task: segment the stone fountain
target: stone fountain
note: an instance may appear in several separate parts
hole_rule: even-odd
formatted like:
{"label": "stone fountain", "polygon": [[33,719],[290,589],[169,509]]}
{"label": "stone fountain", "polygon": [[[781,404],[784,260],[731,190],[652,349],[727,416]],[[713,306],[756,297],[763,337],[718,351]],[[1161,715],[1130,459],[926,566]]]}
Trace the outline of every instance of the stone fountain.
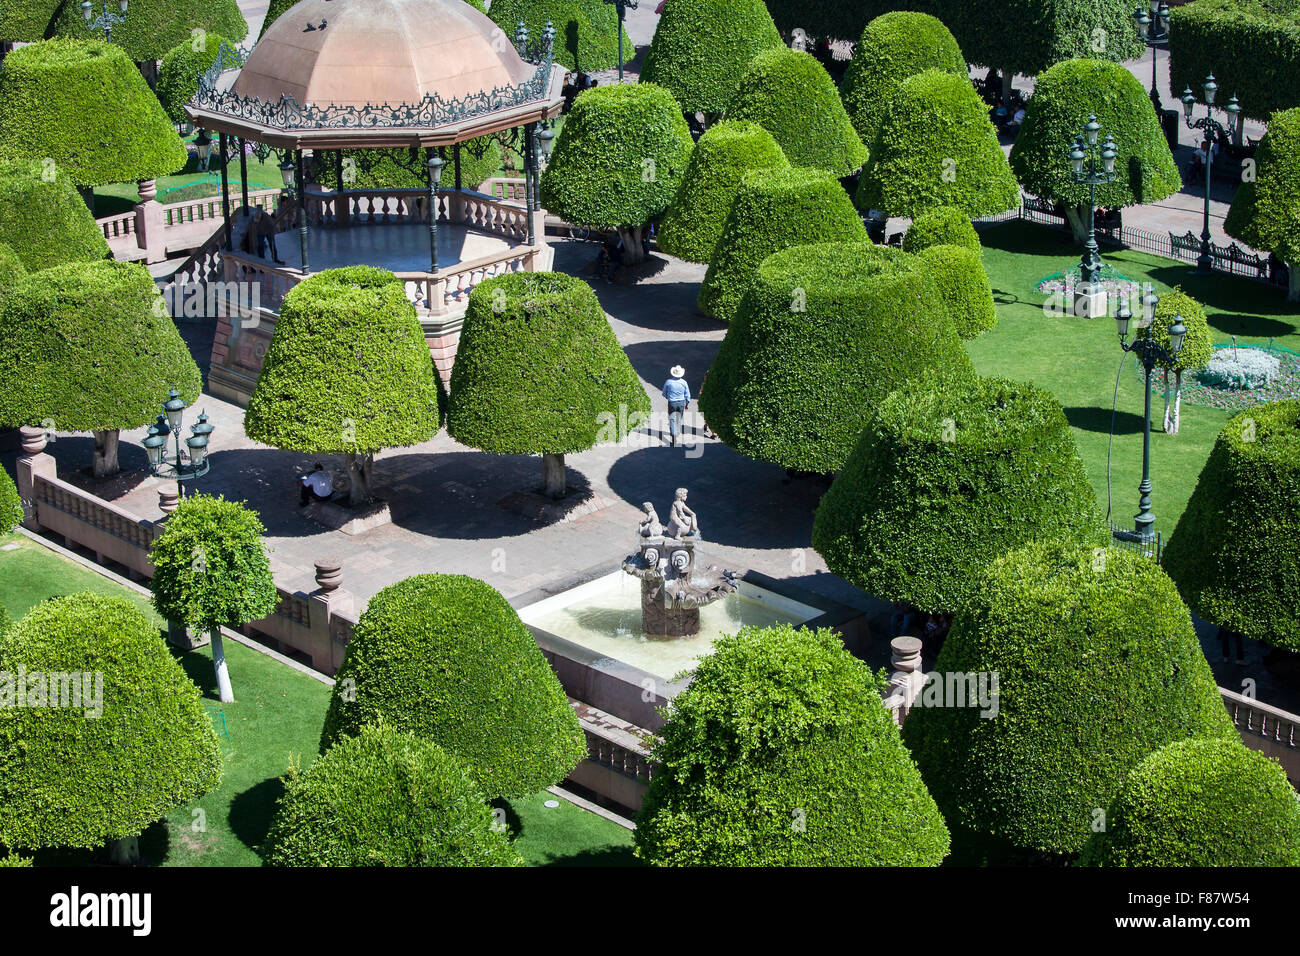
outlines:
{"label": "stone fountain", "polygon": [[645,518],[639,524],[640,550],[624,559],[623,572],[641,579],[642,630],[645,635],[674,637],[696,635],[700,630],[700,609],[736,591],[735,573],[712,565],[702,569],[697,564],[695,548],[701,537],[696,514],[686,505],[687,489],[678,488],[671,508],[667,527],[661,523],[652,502],[644,503]]}

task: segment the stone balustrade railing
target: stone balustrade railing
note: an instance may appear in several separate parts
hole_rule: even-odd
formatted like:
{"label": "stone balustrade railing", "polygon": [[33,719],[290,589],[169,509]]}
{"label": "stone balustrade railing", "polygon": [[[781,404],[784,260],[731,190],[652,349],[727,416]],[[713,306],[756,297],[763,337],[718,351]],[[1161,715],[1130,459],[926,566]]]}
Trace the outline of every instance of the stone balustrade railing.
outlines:
{"label": "stone balustrade railing", "polygon": [[[214,227],[223,221],[223,206],[221,196],[217,195],[163,206],[165,227],[174,227],[197,222],[212,222]],[[262,208],[269,212],[274,210],[281,191],[277,189],[249,190],[249,205]],[[231,193],[232,210],[240,205],[242,199],[237,190]]]}
{"label": "stone balustrade railing", "polygon": [[[223,204],[220,195],[172,204],[161,204],[156,199],[156,190],[151,180],[141,184],[141,200],[132,211],[96,220],[115,258],[130,260],[143,260],[149,263],[161,262],[170,255],[202,247],[222,225]],[[278,188],[249,191],[249,204],[273,211],[280,195]],[[231,192],[232,209],[243,198],[236,192]]]}
{"label": "stone balustrade railing", "polygon": [[[309,226],[348,226],[428,223],[428,191],[421,189],[374,189],[335,191],[309,188],[307,195],[307,219]],[[527,240],[527,214],[519,205],[482,193],[469,190],[439,190],[436,197],[437,221],[463,226],[521,243]]]}
{"label": "stone balustrade railing", "polygon": [[1293,784],[1300,788],[1300,717],[1224,688],[1219,689],[1234,724],[1247,746],[1262,752],[1278,761]]}

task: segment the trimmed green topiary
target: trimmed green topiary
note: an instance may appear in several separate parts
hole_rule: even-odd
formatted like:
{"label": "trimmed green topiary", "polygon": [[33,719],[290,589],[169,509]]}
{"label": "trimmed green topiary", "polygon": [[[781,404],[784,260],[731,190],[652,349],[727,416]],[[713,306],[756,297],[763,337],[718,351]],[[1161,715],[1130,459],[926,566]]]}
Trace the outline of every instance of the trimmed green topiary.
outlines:
{"label": "trimmed green topiary", "polygon": [[21,524],[24,518],[24,513],[19,493],[14,481],[4,469],[0,467],[0,536],[8,534]]}
{"label": "trimmed green topiary", "polygon": [[585,450],[602,441],[615,441],[624,436],[610,433],[610,423],[650,414],[650,401],[632,365],[626,357],[592,288],[579,278],[552,272],[509,273],[481,283],[471,292],[451,380],[448,431],[458,442],[496,454],[542,454],[546,494],[559,498],[565,491],[563,455]]}
{"label": "trimmed green topiary", "polygon": [[925,612],[961,611],[978,597],[978,572],[997,556],[1039,539],[1102,544],[1109,539],[1062,408],[1051,395],[1033,385],[997,379],[954,379],[924,389],[906,388],[893,392],[867,421],[858,445],[819,504],[811,541],[832,571],[879,598],[908,601]]}
{"label": "trimmed green topiary", "polygon": [[870,143],[897,87],[907,77],[932,69],[967,77],[968,66],[956,41],[942,21],[923,13],[897,11],[884,14],[870,21],[862,32],[845,75],[842,91],[843,102],[859,135],[864,142]]}
{"label": "trimmed green topiary", "polygon": [[784,625],[767,628],[746,627],[715,642],[713,653],[699,661],[690,686],[675,698],[652,754],[658,763],[634,831],[637,855],[663,866],[937,866],[948,852],[948,832],[880,698],[878,678],[844,649],[841,637],[831,629],[804,630]]}
{"label": "trimmed green topiary", "polygon": [[219,35],[206,34],[188,39],[165,54],[159,68],[155,92],[166,114],[174,123],[182,124],[190,122],[184,108],[197,93],[200,76],[208,70],[219,54],[222,42],[233,51],[237,45]]}
{"label": "trimmed green topiary", "polygon": [[1093,835],[1080,857],[1083,865],[1110,867],[1171,866],[1212,867],[1268,866],[1273,867],[1300,867],[1300,802],[1280,766],[1261,753],[1249,749],[1236,739],[1190,740],[1171,743],[1154,752],[1133,769],[1107,812],[1106,828]]}
{"label": "trimmed green topiary", "polygon": [[753,171],[743,175],[698,294],[698,307],[706,314],[723,321],[732,321],[738,312],[743,295],[752,282],[762,261],[774,252],[795,245],[830,242],[862,242],[867,234],[858,213],[834,176],[822,170],[803,168],[776,169]]}
{"label": "trimmed green topiary", "polygon": [[804,31],[807,37],[825,37],[850,41],[858,38],[869,20],[901,5],[895,0],[854,0],[850,3],[843,0],[765,0],[767,7],[783,36],[791,37],[796,29]]}
{"label": "trimmed green topiary", "polygon": [[489,799],[528,795],[561,781],[586,755],[585,738],[560,684],[526,626],[504,598],[486,583],[463,575],[423,574],[389,585],[374,596],[357,624],[338,673],[321,740],[321,752],[367,725],[381,721],[428,739],[458,758]]}
{"label": "trimmed green topiary", "polygon": [[1028,100],[1025,119],[1012,147],[1009,161],[1024,190],[1045,199],[1064,203],[1077,241],[1086,242],[1089,187],[1073,182],[1068,145],[1081,133],[1090,115],[1097,115],[1102,137],[1111,136],[1116,144],[1115,181],[1095,187],[1096,204],[1107,209],[1155,202],[1176,193],[1182,186],[1180,175],[1148,95],[1141,82],[1121,64],[1095,59],[1075,59],[1056,64],[1037,78],[1034,95]]}
{"label": "trimmed green topiary", "polygon": [[677,195],[662,217],[657,232],[657,242],[660,250],[689,261],[705,263],[709,261],[721,235],[728,212],[745,173],[755,170],[785,168],[790,166],[780,147],[766,130],[757,124],[745,121],[723,121],[707,130],[696,144]]}
{"label": "trimmed green topiary", "polygon": [[15,867],[32,867],[34,858],[21,856],[10,852],[8,855],[0,858],[0,867],[6,868]]}
{"label": "trimmed green topiary", "polygon": [[26,270],[31,272],[71,262],[111,259],[111,252],[100,228],[69,178],[58,175],[58,165],[44,166],[38,162],[0,160],[0,243],[6,244],[17,256]]}
{"label": "trimmed green topiary", "polygon": [[939,376],[974,376],[973,367],[945,315],[943,302],[931,276],[915,258],[897,250],[861,242],[794,246],[765,259],[710,369],[700,397],[700,412],[722,441],[745,456],[804,471],[833,472],[840,469],[853,450],[869,412],[892,391]]}
{"label": "trimmed green topiary", "polygon": [[1199,371],[1207,366],[1213,354],[1212,334],[1203,307],[1192,297],[1183,292],[1179,286],[1159,298],[1151,335],[1167,351],[1169,346],[1169,330],[1177,316],[1181,318],[1186,330],[1181,349],[1174,361],[1158,365],[1164,371],[1165,403],[1164,431],[1168,434],[1176,434],[1179,430],[1182,386],[1185,373]]}
{"label": "trimmed green topiary", "polygon": [[[413,162],[408,148],[389,149],[343,150],[343,189],[427,189],[428,183],[423,150]],[[501,147],[495,136],[487,135],[460,144],[461,178],[462,188],[476,190],[485,180],[500,175],[503,156]],[[317,182],[330,189],[339,189],[339,172],[337,158],[333,151],[328,151],[317,168]],[[452,164],[452,148],[442,151],[447,165],[444,171],[443,186],[454,186],[454,168]]]}
{"label": "trimmed green topiary", "polygon": [[[944,685],[943,700],[931,682],[905,720],[902,734],[953,834],[954,858],[999,861],[1010,851],[1072,855],[1092,836],[1095,817],[1121,789],[1130,770],[1165,743],[1192,738],[1237,738],[1185,606],[1161,568],[1147,557],[1125,550],[1042,542],[1005,555],[979,573],[935,664]],[[956,704],[964,676],[985,675],[997,713]],[[924,534],[911,525],[908,537]]]}
{"label": "trimmed green topiary", "polygon": [[754,121],[770,132],[793,165],[823,169],[839,177],[848,176],[860,168],[867,159],[867,150],[855,131],[831,78],[822,65],[809,54],[782,46],[758,53],[750,60],[726,109],[726,119]]}
{"label": "trimmed green topiary", "polygon": [[1300,399],[1259,405],[1232,417],[1220,433],[1165,552],[1162,563],[1192,609],[1207,620],[1251,638],[1300,652]]}
{"label": "trimmed green topiary", "polygon": [[513,44],[519,22],[523,21],[529,33],[530,43],[538,43],[548,22],[552,23],[556,32],[554,60],[572,71],[592,72],[618,67],[618,31],[623,30],[624,64],[629,63],[635,56],[635,46],[619,23],[615,7],[600,0],[493,0],[488,15],[504,32]]}
{"label": "trimmed green topiary", "polygon": [[956,206],[970,218],[999,213],[1020,205],[1020,192],[988,115],[988,108],[975,91],[968,78],[932,69],[905,79],[891,97],[871,146],[871,156],[863,171],[855,200],[860,209],[879,209],[891,216],[917,217],[921,213],[940,205]]}
{"label": "trimmed green topiary", "polygon": [[0,288],[7,286],[26,274],[26,270],[17,253],[7,244],[0,242]]}
{"label": "trimmed green topiary", "polygon": [[[113,26],[112,45],[122,48],[132,61],[140,62],[161,60],[170,50],[181,44],[190,42],[196,29],[238,42],[245,40],[249,28],[236,0],[131,0],[125,22]],[[55,31],[60,37],[82,38],[88,31],[79,3],[74,0],[65,0],[55,25]]]}
{"label": "trimmed green topiary", "polygon": [[963,339],[972,339],[996,326],[997,318],[990,281],[984,268],[979,252],[957,246],[944,244],[928,246],[916,255],[935,279],[956,333]]}
{"label": "trimmed green topiary", "polygon": [[[16,49],[6,57],[0,75],[0,157],[40,161],[53,160],[53,171],[80,187],[154,179],[185,167],[188,152],[138,69],[118,47],[99,40],[58,40],[40,42]],[[78,10],[77,17],[82,36],[86,31]]]}
{"label": "trimmed green topiary", "polygon": [[46,37],[63,0],[6,0],[0,7],[0,42],[36,42]]}
{"label": "trimmed green topiary", "polygon": [[255,441],[291,451],[345,454],[350,471],[352,504],[359,504],[370,497],[372,455],[385,448],[414,446],[434,436],[442,424],[446,400],[418,318],[401,282],[388,271],[364,265],[321,271],[293,287],[286,296],[243,422],[246,434]]}
{"label": "trimmed green topiary", "polygon": [[1254,248],[1271,251],[1289,267],[1288,301],[1300,301],[1300,108],[1274,113],[1256,152],[1256,175],[1254,181],[1242,182],[1237,189],[1224,224],[1224,232]]}
{"label": "trimmed green topiary", "polygon": [[783,46],[780,36],[761,0],[672,0],[665,7],[654,33],[640,76],[641,81],[655,83],[669,90],[677,99],[685,113],[720,114],[727,109],[750,59],[758,52]]}
{"label": "trimmed green topiary", "polygon": [[523,866],[523,860],[512,846],[504,828],[498,828],[491,810],[461,764],[433,742],[387,726],[369,726],[354,737],[343,737],[305,771],[291,767],[264,849],[267,864],[274,866],[424,867]]}
{"label": "trimmed green topiary", "polygon": [[[9,848],[68,847],[90,848],[139,835],[148,825],[218,785],[223,763],[217,738],[198,691],[168,650],[156,627],[128,599],[85,592],[46,600],[5,632],[0,648],[0,673],[15,675],[25,668],[27,706],[17,706],[13,696],[0,709],[0,843]],[[77,675],[82,692],[90,675],[90,699],[72,697],[71,683],[60,682],[59,699],[75,706],[35,705],[33,675],[50,675],[44,690],[51,690],[53,674]],[[0,696],[17,693],[16,676],[0,683]]]}
{"label": "trimmed green topiary", "polygon": [[300,0],[269,0],[268,8],[264,17],[258,37],[258,42],[264,36],[270,26],[275,22],[288,10]]}
{"label": "trimmed green topiary", "polygon": [[977,253],[982,252],[982,245],[968,215],[961,210],[951,206],[938,206],[923,211],[911,222],[903,241],[903,251],[917,253],[928,247],[938,245],[954,245],[969,249]]}

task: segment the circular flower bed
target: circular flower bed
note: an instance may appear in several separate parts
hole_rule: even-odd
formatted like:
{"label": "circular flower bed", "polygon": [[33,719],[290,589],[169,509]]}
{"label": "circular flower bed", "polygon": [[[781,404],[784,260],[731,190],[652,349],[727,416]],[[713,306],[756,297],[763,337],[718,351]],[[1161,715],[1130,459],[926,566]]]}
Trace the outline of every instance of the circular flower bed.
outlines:
{"label": "circular flower bed", "polygon": [[[1193,405],[1237,411],[1270,402],[1300,397],[1300,353],[1271,343],[1267,345],[1217,345],[1209,366],[1200,372],[1183,376],[1182,401]],[[1157,368],[1152,385],[1163,389],[1163,377]],[[1135,361],[1134,367],[1139,379],[1144,374],[1140,364]]]}

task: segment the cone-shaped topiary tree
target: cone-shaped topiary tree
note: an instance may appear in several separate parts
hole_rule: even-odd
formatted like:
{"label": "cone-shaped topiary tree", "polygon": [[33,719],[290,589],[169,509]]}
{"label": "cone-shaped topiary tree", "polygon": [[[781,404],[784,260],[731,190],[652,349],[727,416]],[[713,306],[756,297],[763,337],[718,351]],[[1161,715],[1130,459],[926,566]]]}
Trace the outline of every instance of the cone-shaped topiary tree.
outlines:
{"label": "cone-shaped topiary tree", "polygon": [[676,195],[689,161],[693,143],[679,106],[668,91],[649,83],[597,87],[579,94],[558,135],[551,159],[540,180],[542,205],[570,223],[604,229],[617,229],[623,241],[624,263],[635,263],[643,260],[642,229],[665,210]]}
{"label": "cone-shaped topiary tree", "polygon": [[[244,40],[248,33],[248,26],[236,0],[131,0],[125,22],[113,26],[112,43],[124,50],[131,60],[138,62],[158,61],[178,45],[189,42],[197,36],[194,31],[225,37],[236,42]],[[80,39],[89,33],[79,3],[74,0],[65,0],[56,21],[55,32],[60,36]]]}
{"label": "cone-shaped topiary tree", "polygon": [[943,244],[928,246],[917,254],[935,280],[943,297],[955,331],[963,339],[972,339],[996,326],[997,318],[991,285],[978,251],[952,245]]}
{"label": "cone-shaped topiary tree", "polygon": [[956,41],[941,21],[924,13],[897,11],[887,13],[870,21],[863,30],[844,78],[842,98],[856,130],[864,142],[870,143],[888,108],[889,100],[901,82],[910,76],[932,69],[966,77],[968,68]]}
{"label": "cone-shaped topiary tree", "polygon": [[1275,113],[1269,121],[1268,128],[1257,149],[1254,181],[1243,181],[1237,189],[1224,224],[1225,232],[1255,248],[1270,251],[1287,265],[1289,277],[1288,301],[1300,301],[1300,107]]}
{"label": "cone-shaped topiary tree", "polygon": [[592,288],[581,280],[558,272],[506,274],[481,283],[471,292],[451,379],[448,431],[459,442],[495,454],[542,454],[544,494],[557,499],[567,492],[564,455],[585,450],[598,443],[623,437],[608,435],[610,421],[628,421],[631,416],[649,416],[650,400],[620,345]]}
{"label": "cone-shaped topiary tree", "polygon": [[234,701],[220,630],[222,626],[234,627],[269,616],[277,607],[278,596],[262,540],[265,529],[257,514],[239,502],[203,495],[184,497],[167,521],[161,535],[154,542],[149,557],[156,570],[152,584],[154,606],[166,619],[210,635],[215,674],[221,702]]}
{"label": "cone-shaped topiary tree", "polygon": [[1174,361],[1158,366],[1163,370],[1165,385],[1164,431],[1168,434],[1177,434],[1179,430],[1181,401],[1181,390],[1184,373],[1199,371],[1207,366],[1213,354],[1212,334],[1203,307],[1194,299],[1177,287],[1159,298],[1152,330],[1153,338],[1168,350],[1170,328],[1178,316],[1182,318],[1186,330],[1181,349]]}
{"label": "cone-shaped topiary tree", "polygon": [[61,4],[65,0],[6,0],[0,7],[0,42],[34,42],[44,39],[48,34]]}
{"label": "cone-shaped topiary tree", "polygon": [[879,696],[879,683],[867,667],[846,651],[839,635],[830,629],[800,630],[787,625],[767,628],[746,627],[716,642],[713,653],[699,661],[690,686],[676,697],[652,753],[659,765],[642,807],[634,836],[638,855],[658,865],[699,866],[936,866],[945,858],[950,840],[945,826]]}
{"label": "cone-shaped topiary tree", "polygon": [[296,285],[285,298],[259,378],[250,397],[243,428],[250,438],[274,447],[301,452],[343,454],[350,474],[350,503],[356,507],[371,499],[373,456],[382,449],[419,444],[434,436],[443,422],[446,399],[418,319],[403,286],[390,272],[365,265],[323,271]]}
{"label": "cone-shaped topiary tree", "polygon": [[930,246],[939,245],[955,245],[970,249],[977,253],[982,252],[982,245],[968,215],[961,210],[950,206],[940,206],[922,211],[912,221],[904,237],[902,249],[907,252],[916,253]]}
{"label": "cone-shaped topiary tree", "polygon": [[30,161],[0,161],[0,242],[10,247],[28,272],[70,262],[109,259],[111,253],[100,228],[80,198],[71,179],[60,175],[57,166]]}
{"label": "cone-shaped topiary tree", "polygon": [[303,772],[290,766],[283,795],[267,836],[265,856],[271,866],[427,867],[520,866],[524,863],[463,766],[436,743],[386,725],[363,727],[357,736],[342,738]]}
{"label": "cone-shaped topiary tree", "polygon": [[5,470],[0,467],[0,535],[4,535],[13,531],[24,520],[24,513],[19,493],[13,480]]}
{"label": "cone-shaped topiary tree", "polygon": [[[903,725],[903,736],[953,834],[954,859],[998,862],[1015,853],[1074,854],[1092,834],[1094,821],[1123,785],[1129,771],[1160,746],[1187,738],[1236,738],[1186,607],[1159,566],[1146,557],[1126,550],[1042,542],[1004,555],[980,572],[935,664],[937,677],[927,684]],[[981,674],[989,692],[976,708],[965,695]]]}
{"label": "cone-shaped topiary tree", "polygon": [[726,109],[726,119],[754,121],[770,132],[793,165],[823,169],[838,177],[848,176],[860,168],[867,159],[867,150],[855,131],[831,78],[822,65],[809,54],[782,46],[758,53],[750,60]]}
{"label": "cone-shaped topiary tree", "polygon": [[8,244],[0,243],[0,287],[4,287],[26,274],[26,270],[17,253]]}
{"label": "cone-shaped topiary tree", "polygon": [[94,476],[102,478],[118,473],[118,430],[140,427],[153,422],[172,387],[186,403],[193,403],[201,390],[201,374],[171,319],[149,271],[139,264],[104,261],[56,266],[21,278],[0,299],[0,400],[0,426],[40,425],[62,431],[94,431]]}
{"label": "cone-shaped topiary tree", "polygon": [[773,253],[793,245],[833,242],[861,242],[868,236],[856,210],[836,179],[826,171],[803,168],[776,168],[745,173],[727,216],[698,295],[697,303],[702,312],[722,321],[733,321],[739,309],[742,297],[751,284],[762,261]]}
{"label": "cone-shaped topiary tree", "polygon": [[423,574],[389,585],[374,596],[357,624],[338,673],[321,740],[321,752],[378,720],[432,741],[459,759],[489,799],[531,794],[562,780],[586,755],[585,738],[561,686],[526,626],[504,598],[483,581],[461,575]]}
{"label": "cone-shaped topiary tree", "polygon": [[1167,744],[1143,760],[1131,772],[1107,811],[1106,828],[1093,834],[1079,860],[1084,865],[1111,867],[1190,867],[1300,866],[1300,802],[1278,763],[1232,739],[1192,739]]}
{"label": "cone-shaped topiary tree", "polygon": [[99,40],[59,40],[23,46],[7,56],[0,74],[0,157],[53,162],[52,171],[81,187],[147,180],[172,173],[186,166],[187,150],[139,71],[120,49]]}
{"label": "cone-shaped topiary tree", "polygon": [[1063,202],[1076,242],[1083,243],[1087,240],[1089,186],[1072,182],[1069,146],[1093,114],[1101,124],[1101,137],[1112,136],[1117,149],[1115,182],[1096,186],[1096,204],[1107,209],[1155,202],[1180,190],[1181,178],[1148,95],[1141,82],[1121,64],[1095,59],[1074,59],[1056,64],[1037,78],[1035,92],[1027,104],[1025,118],[1011,151],[1010,163],[1024,190],[1047,200]]}
{"label": "cone-shaped topiary tree", "polygon": [[522,21],[529,32],[530,42],[537,42],[549,21],[556,31],[554,53],[555,61],[574,71],[590,73],[618,66],[618,32],[623,31],[624,64],[630,62],[635,56],[635,47],[619,22],[615,7],[600,0],[493,0],[488,15],[504,32],[509,43],[513,43],[518,24]]}
{"label": "cone-shaped topiary tree", "polygon": [[718,116],[726,109],[751,58],[761,51],[783,46],[780,36],[761,0],[675,0],[666,6],[657,26],[640,75],[641,80],[658,84],[673,93],[685,113]]}
{"label": "cone-shaped topiary tree", "polygon": [[1192,610],[1211,622],[1257,640],[1300,652],[1300,399],[1257,406],[1232,417],[1220,433],[1162,558],[1163,564]]}
{"label": "cone-shaped topiary tree", "polygon": [[111,841],[115,862],[133,862],[138,856],[137,836],[150,824],[217,785],[223,765],[218,741],[197,689],[168,650],[156,627],[128,599],[85,592],[44,601],[6,631],[0,646],[0,843],[8,848],[69,847],[94,848]]}
{"label": "cone-shaped topiary tree", "polygon": [[859,208],[882,210],[889,215],[915,217],[926,210],[943,205],[957,207],[969,217],[995,214],[1018,206],[1021,197],[985,105],[966,77],[931,69],[903,80],[890,98],[871,145],[871,155],[863,171],[855,200]]}
{"label": "cone-shaped topiary tree", "polygon": [[926,612],[962,611],[976,596],[977,572],[997,556],[1038,539],[1102,544],[1109,540],[1062,408],[1049,394],[1032,385],[996,379],[955,379],[928,387],[899,389],[883,401],[867,422],[857,446],[816,510],[812,542],[831,570],[879,598],[907,601]]}
{"label": "cone-shaped topiary tree", "polygon": [[[342,183],[340,188],[338,164],[331,151],[317,167],[316,181],[330,189],[428,189],[427,169],[423,152],[398,147],[394,149],[371,149],[343,150]],[[496,137],[488,135],[460,144],[461,181],[464,189],[475,189],[487,179],[499,175],[503,159],[502,149]],[[451,186],[453,172],[451,150],[443,152],[447,163],[443,183]]]}
{"label": "cone-shaped topiary tree", "polygon": [[217,34],[200,34],[169,50],[163,57],[159,69],[155,92],[168,118],[177,124],[185,124],[190,120],[183,109],[197,93],[200,76],[209,69],[218,56],[222,42],[233,52],[236,44]]}
{"label": "cone-shaped topiary tree", "polygon": [[806,472],[837,472],[852,452],[869,412],[893,390],[937,377],[973,377],[974,372],[965,351],[946,318],[943,300],[930,275],[917,259],[898,250],[862,242],[796,246],[773,254],[760,265],[756,278],[711,367],[700,396],[700,412],[722,441],[744,455]]}
{"label": "cone-shaped topiary tree", "polygon": [[721,235],[728,212],[745,173],[755,170],[785,168],[790,166],[780,147],[764,128],[748,121],[724,121],[707,130],[697,143],[676,196],[662,217],[657,232],[658,247],[663,251],[689,261],[705,263],[709,261]]}

